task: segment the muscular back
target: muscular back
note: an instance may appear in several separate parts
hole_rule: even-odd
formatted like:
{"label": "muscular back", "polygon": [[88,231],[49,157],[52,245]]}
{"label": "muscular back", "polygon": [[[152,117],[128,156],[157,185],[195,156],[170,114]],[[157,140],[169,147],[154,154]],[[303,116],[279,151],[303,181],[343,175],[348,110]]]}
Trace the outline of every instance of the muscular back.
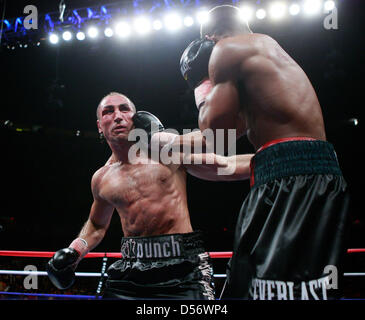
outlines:
{"label": "muscular back", "polygon": [[93,179],[95,181],[93,189],[94,196],[106,202],[117,210],[121,220],[124,236],[144,236],[173,233],[183,233],[192,231],[187,205],[186,196],[186,182],[185,172],[180,169],[175,170],[159,163],[145,164],[122,164],[118,162],[116,163],[108,163],[96,172]]}
{"label": "muscular back", "polygon": [[[209,67],[210,77],[215,87],[229,83],[234,85],[237,91],[237,96],[244,121],[243,126],[252,144],[257,148],[271,140],[285,137],[300,136],[306,136],[318,139],[325,140],[325,133],[321,108],[314,90],[309,80],[304,72],[294,60],[282,49],[276,41],[266,35],[256,34],[247,34],[220,40],[213,51]],[[234,93],[227,99],[234,99]]]}

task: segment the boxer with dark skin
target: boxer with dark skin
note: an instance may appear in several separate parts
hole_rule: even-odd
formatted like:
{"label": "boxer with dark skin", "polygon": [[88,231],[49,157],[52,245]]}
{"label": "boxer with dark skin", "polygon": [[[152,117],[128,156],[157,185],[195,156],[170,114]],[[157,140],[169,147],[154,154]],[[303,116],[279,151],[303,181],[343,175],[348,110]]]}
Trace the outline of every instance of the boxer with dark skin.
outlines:
{"label": "boxer with dark skin", "polygon": [[[186,188],[186,172],[203,179],[227,181],[234,180],[246,180],[249,176],[249,165],[252,155],[244,155],[224,157],[213,154],[178,153],[178,163],[164,164],[152,158],[140,148],[131,153],[137,142],[128,140],[131,130],[135,128],[136,109],[130,98],[118,93],[111,93],[102,99],[97,110],[97,125],[111,149],[112,154],[104,166],[94,173],[91,182],[93,201],[88,219],[82,228],[78,236],[69,247],[58,251],[48,264],[48,273],[53,283],[61,289],[72,286],[74,276],[73,272],[82,258],[102,241],[109,226],[114,210],[119,214],[125,241],[143,241],[143,245],[162,236],[161,244],[164,250],[169,248],[166,238],[169,234],[175,238],[184,235],[197,246],[201,243],[193,231],[188,210]],[[132,294],[136,298],[155,298],[154,294],[165,294],[170,298],[182,297],[193,299],[213,298],[210,285],[206,284],[203,291],[200,278],[193,282],[189,274],[187,284],[183,284],[173,293],[165,293],[165,283],[151,289],[151,293],[147,293],[147,289],[139,293],[134,292],[148,283],[144,283],[126,294],[125,286],[110,289],[106,297],[130,300]],[[208,257],[200,258],[196,255],[186,254],[185,259],[202,260],[203,264],[195,266],[201,269],[207,268]],[[217,175],[217,168],[230,170],[231,175]],[[143,281],[141,275],[135,280],[128,282],[127,287],[136,281]],[[155,275],[151,277],[151,282],[157,281]],[[124,274],[118,271],[118,280]],[[161,271],[161,277],[169,273]],[[175,260],[167,265],[178,264]],[[174,135],[170,133],[165,134],[170,138]],[[141,269],[150,269],[149,264]],[[157,267],[151,262],[153,271]],[[108,270],[111,275],[116,270]],[[150,243],[155,248],[156,243]],[[172,253],[167,251],[166,256]],[[171,278],[168,287],[171,287]],[[124,255],[129,255],[129,250]],[[131,262],[124,260],[126,264]]]}
{"label": "boxer with dark skin", "polygon": [[245,34],[236,24],[228,25],[226,29],[219,26],[220,19],[225,19],[226,12],[222,11],[212,17],[216,28],[202,25],[202,35],[216,42],[209,61],[209,78],[212,88],[210,92],[205,98],[205,104],[200,108],[199,119],[199,126],[202,131],[207,128],[220,129],[237,128],[239,136],[245,134],[256,150],[267,142],[276,139],[301,136],[322,140],[326,140],[324,124],[321,108],[316,94],[307,76],[300,66],[285,52],[277,42],[268,35],[253,33],[248,29]]}
{"label": "boxer with dark skin", "polygon": [[235,129],[238,137],[246,135],[256,152],[251,161],[250,191],[243,203],[237,222],[233,245],[233,255],[228,264],[226,285],[221,297],[229,299],[296,300],[338,298],[341,291],[329,286],[329,274],[326,267],[332,265],[339,269],[343,267],[345,225],[347,220],[348,196],[347,185],[342,174],[333,145],[327,142],[323,117],[320,104],[313,86],[303,70],[281,47],[274,39],[267,35],[252,33],[247,23],[240,18],[240,11],[237,7],[222,5],[209,10],[208,22],[201,24],[200,39],[194,40],[185,50],[180,61],[182,75],[194,92],[196,105],[199,111],[199,127],[201,131],[223,129],[227,136],[228,129]]}

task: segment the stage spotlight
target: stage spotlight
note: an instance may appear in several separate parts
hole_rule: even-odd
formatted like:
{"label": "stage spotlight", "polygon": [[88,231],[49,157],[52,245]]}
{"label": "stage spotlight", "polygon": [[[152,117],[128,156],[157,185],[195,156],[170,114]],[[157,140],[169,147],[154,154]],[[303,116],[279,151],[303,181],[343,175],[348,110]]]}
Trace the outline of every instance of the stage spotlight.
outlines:
{"label": "stage spotlight", "polygon": [[273,19],[279,19],[283,18],[286,12],[286,7],[284,3],[280,2],[276,2],[271,5],[269,10],[270,14]]}
{"label": "stage spotlight", "polygon": [[57,44],[59,40],[59,39],[58,35],[54,34],[51,34],[49,37],[49,39],[50,43],[55,44]]}
{"label": "stage spotlight", "polygon": [[172,13],[165,16],[164,22],[167,29],[173,31],[181,28],[182,24],[181,17],[175,13]]}
{"label": "stage spotlight", "polygon": [[116,25],[115,30],[116,34],[121,37],[128,37],[130,35],[131,31],[131,29],[128,23],[124,22],[121,22]]}
{"label": "stage spotlight", "polygon": [[154,20],[152,24],[152,26],[154,30],[158,30],[162,29],[162,22],[159,20]]}
{"label": "stage spotlight", "polygon": [[184,19],[184,25],[188,27],[192,26],[194,23],[194,21],[192,17],[190,16],[186,16]]}
{"label": "stage spotlight", "polygon": [[289,11],[290,15],[296,16],[295,15],[299,14],[300,10],[300,6],[297,4],[292,4],[291,6],[290,4]]}
{"label": "stage spotlight", "polygon": [[85,39],[85,33],[81,31],[80,31],[76,34],[76,38],[81,41]]}
{"label": "stage spotlight", "polygon": [[107,37],[112,37],[114,33],[112,29],[109,27],[107,27],[104,31],[104,35]]}
{"label": "stage spotlight", "polygon": [[72,36],[71,32],[70,31],[66,31],[64,32],[63,32],[62,36],[65,41],[67,41],[71,40]]}
{"label": "stage spotlight", "polygon": [[209,15],[208,11],[204,10],[197,12],[197,19],[200,24],[207,23],[209,19]]}
{"label": "stage spotlight", "polygon": [[150,31],[151,27],[150,21],[147,18],[143,17],[139,17],[134,20],[134,27],[137,33],[142,35],[146,34]]}
{"label": "stage spotlight", "polygon": [[304,3],[304,12],[309,15],[313,15],[320,12],[321,4],[320,0],[306,0]]}
{"label": "stage spotlight", "polygon": [[98,29],[95,27],[91,27],[87,30],[89,31],[87,32],[89,37],[92,38],[96,38],[98,35]]}
{"label": "stage spotlight", "polygon": [[327,0],[329,1],[325,1],[324,5],[324,9],[327,11],[330,11],[334,9],[335,7],[335,2],[331,0]]}
{"label": "stage spotlight", "polygon": [[263,20],[266,16],[266,11],[263,9],[258,9],[256,12],[256,17],[261,20],[262,18]]}
{"label": "stage spotlight", "polygon": [[239,16],[241,20],[246,21],[250,21],[252,19],[253,15],[253,9],[247,6],[244,6],[240,8],[240,12]]}

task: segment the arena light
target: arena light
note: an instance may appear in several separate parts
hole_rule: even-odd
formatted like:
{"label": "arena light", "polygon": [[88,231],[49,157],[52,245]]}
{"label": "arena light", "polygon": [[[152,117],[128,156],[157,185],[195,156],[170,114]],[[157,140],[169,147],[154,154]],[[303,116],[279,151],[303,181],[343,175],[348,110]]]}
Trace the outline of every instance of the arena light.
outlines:
{"label": "arena light", "polygon": [[53,44],[57,44],[59,42],[59,38],[58,35],[54,34],[50,34],[49,39],[50,43]]}
{"label": "arena light", "polygon": [[293,15],[294,16],[299,14],[300,10],[300,6],[297,4],[292,4],[291,6],[290,4],[289,11],[290,15]]}
{"label": "arena light", "polygon": [[197,18],[197,20],[200,24],[207,23],[209,19],[209,14],[207,10],[202,10],[198,12],[196,16]]}
{"label": "arena light", "polygon": [[187,27],[189,27],[193,25],[194,23],[194,19],[190,16],[186,16],[183,21],[184,25]]}
{"label": "arena light", "polygon": [[76,34],[76,38],[81,41],[85,39],[85,33],[81,31],[80,31]]}
{"label": "arena light", "polygon": [[329,1],[325,1],[324,6],[325,11],[330,11],[334,9],[335,7],[335,2],[331,0],[327,0]]}
{"label": "arena light", "polygon": [[63,31],[62,38],[66,41],[70,41],[72,39],[72,35],[70,31],[65,31],[64,33]]}
{"label": "arena light", "polygon": [[107,27],[104,31],[104,35],[107,37],[112,37],[114,33],[113,29],[109,27]]}
{"label": "arena light", "polygon": [[95,27],[91,27],[89,28],[87,33],[90,38],[96,38],[98,36],[98,32],[99,33],[97,28]]}
{"label": "arena light", "polygon": [[252,19],[253,15],[253,9],[251,7],[247,6],[242,6],[240,9],[239,18],[244,21],[250,21]]}
{"label": "arena light", "polygon": [[116,25],[115,30],[116,34],[120,37],[124,38],[129,36],[131,33],[131,28],[129,24],[125,22],[120,22]]}
{"label": "arena light", "polygon": [[286,5],[282,2],[275,2],[270,6],[269,11],[271,18],[275,19],[276,20],[283,18],[286,12]]}
{"label": "arena light", "polygon": [[160,21],[162,20],[154,20],[152,24],[152,28],[155,30],[161,30],[163,26],[162,22]]}
{"label": "arena light", "polygon": [[256,11],[256,15],[257,19],[260,19],[261,20],[265,18],[266,16],[266,11],[263,9],[259,9]]}
{"label": "arena light", "polygon": [[167,29],[171,31],[174,31],[180,29],[182,25],[182,21],[180,16],[178,14],[174,13],[169,13],[171,14],[166,15],[164,19],[164,23]]}
{"label": "arena light", "polygon": [[149,20],[145,17],[139,17],[135,19],[133,24],[135,29],[138,34],[143,35],[144,35],[150,32],[151,28],[151,24]]}
{"label": "arena light", "polygon": [[321,8],[321,1],[319,0],[306,0],[304,3],[303,7],[304,11],[307,15],[313,15],[319,13]]}

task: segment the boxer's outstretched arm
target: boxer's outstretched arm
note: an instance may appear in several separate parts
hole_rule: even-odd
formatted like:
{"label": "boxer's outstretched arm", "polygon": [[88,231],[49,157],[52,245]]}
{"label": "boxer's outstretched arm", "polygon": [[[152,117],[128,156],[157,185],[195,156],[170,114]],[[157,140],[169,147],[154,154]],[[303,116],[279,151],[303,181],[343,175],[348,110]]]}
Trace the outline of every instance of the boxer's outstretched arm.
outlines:
{"label": "boxer's outstretched arm", "polygon": [[214,139],[207,138],[207,135],[203,133],[199,130],[195,130],[191,132],[181,135],[180,135],[166,131],[156,133],[152,136],[151,145],[155,148],[161,149],[165,147],[166,148],[170,148],[173,150],[178,150],[182,152],[190,150],[190,153],[201,153],[207,150],[214,150]]}
{"label": "boxer's outstretched arm", "polygon": [[[196,177],[204,180],[215,181],[226,181],[245,180],[249,178],[250,174],[250,161],[254,154],[245,154],[226,157],[214,154],[215,153],[207,153],[205,154],[192,154],[184,156],[183,166],[186,168],[187,172]],[[186,163],[190,161],[190,165]]]}

